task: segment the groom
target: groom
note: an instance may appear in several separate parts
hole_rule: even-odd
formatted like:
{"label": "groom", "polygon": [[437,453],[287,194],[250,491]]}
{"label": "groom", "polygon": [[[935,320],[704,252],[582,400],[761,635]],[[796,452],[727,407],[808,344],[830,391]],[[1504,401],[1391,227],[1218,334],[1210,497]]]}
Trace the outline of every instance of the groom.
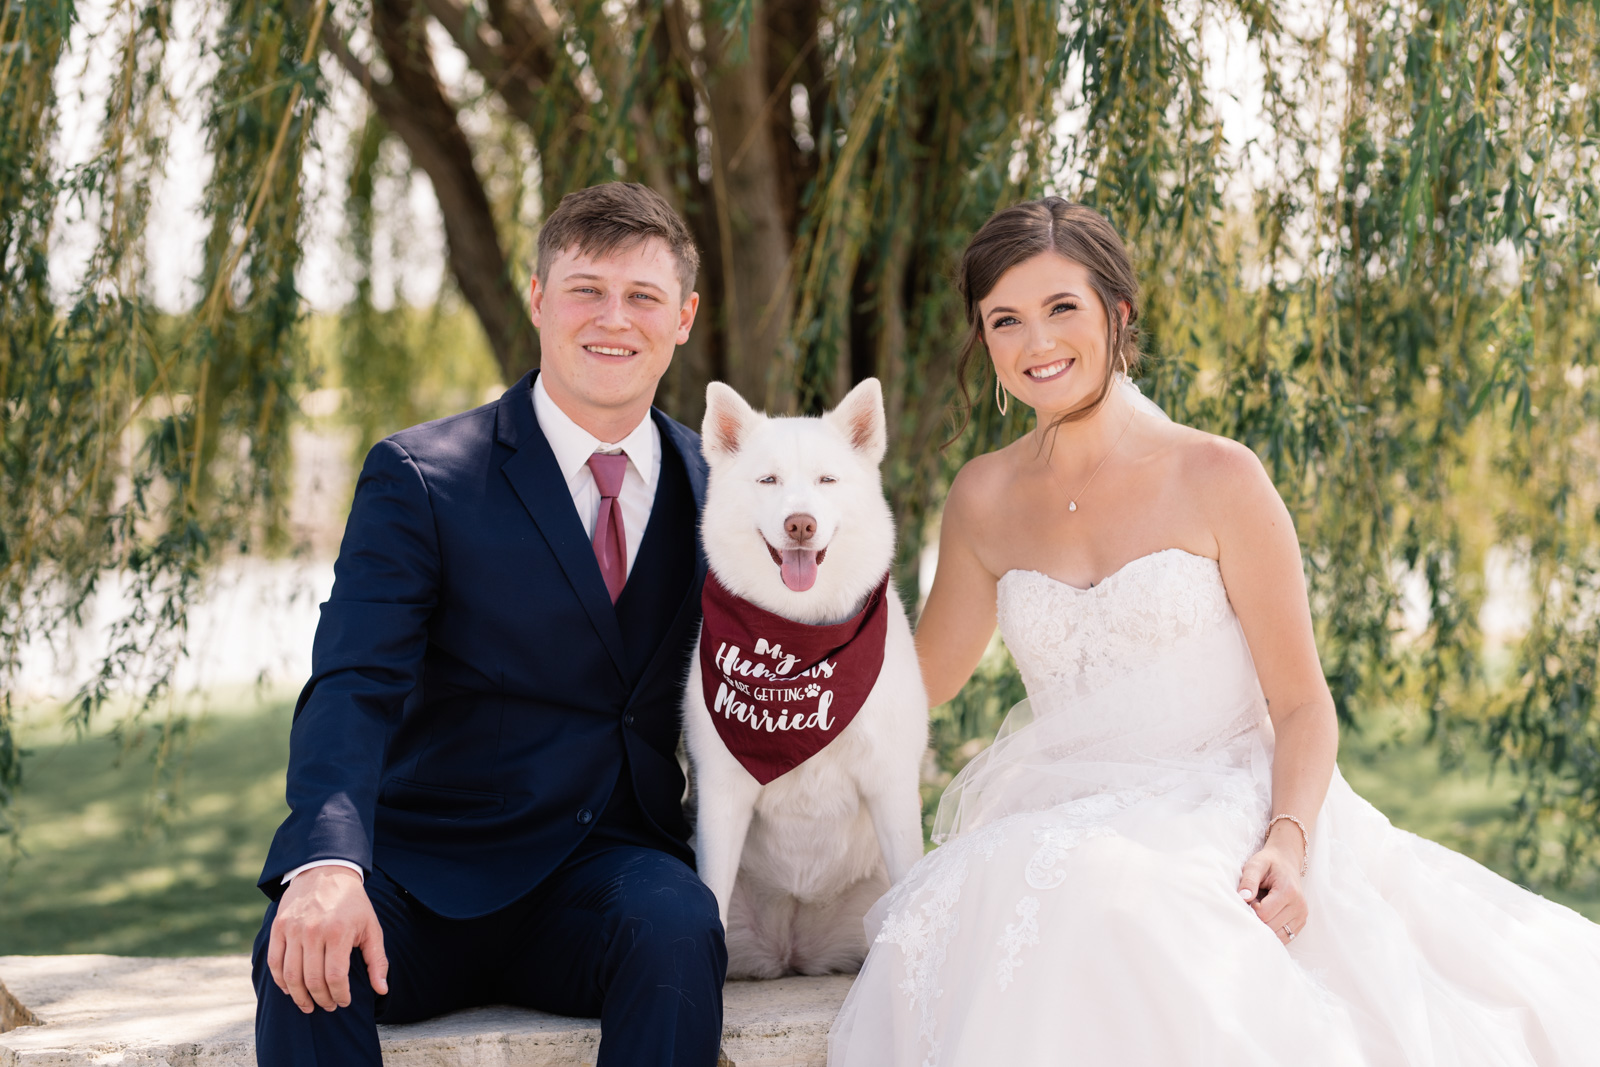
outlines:
{"label": "groom", "polygon": [[680,697],[696,632],[705,562],[695,538],[706,478],[697,435],[650,407],[657,383],[695,321],[697,253],[685,225],[660,197],[642,186],[614,182],[568,194],[541,229],[531,309],[541,340],[541,367],[490,405],[396,434],[373,447],[363,469],[314,645],[313,673],[295,708],[287,791],[291,812],[274,838],[260,884],[272,901],[253,952],[259,1064],[380,1064],[376,1024],[416,1020],[475,1004],[508,1003],[601,1020],[600,1065],[712,1065],[718,1059],[726,953],[715,900],[693,872],[677,751]]}

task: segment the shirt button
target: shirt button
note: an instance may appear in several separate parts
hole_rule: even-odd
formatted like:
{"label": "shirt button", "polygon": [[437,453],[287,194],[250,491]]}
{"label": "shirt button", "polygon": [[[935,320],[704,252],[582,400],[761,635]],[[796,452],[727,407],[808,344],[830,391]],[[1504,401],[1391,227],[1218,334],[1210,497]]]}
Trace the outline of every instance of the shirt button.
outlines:
{"label": "shirt button", "polygon": [[634,725],[635,719],[634,715],[632,713],[628,713],[623,716],[623,724],[630,727]]}
{"label": "shirt button", "polygon": [[593,814],[589,809],[585,808],[578,811],[576,817],[577,822],[582,825],[586,825],[593,821]]}

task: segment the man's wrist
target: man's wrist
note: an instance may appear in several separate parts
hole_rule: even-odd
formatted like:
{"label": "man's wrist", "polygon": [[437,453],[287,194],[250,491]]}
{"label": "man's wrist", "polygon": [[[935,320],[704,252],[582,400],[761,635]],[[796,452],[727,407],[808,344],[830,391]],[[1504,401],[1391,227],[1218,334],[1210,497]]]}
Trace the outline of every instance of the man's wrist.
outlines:
{"label": "man's wrist", "polygon": [[308,870],[319,867],[337,866],[342,867],[355,871],[364,881],[365,873],[362,867],[358,864],[347,860],[330,858],[312,861],[295,868],[284,875],[281,880],[281,885],[287,885],[298,875]]}

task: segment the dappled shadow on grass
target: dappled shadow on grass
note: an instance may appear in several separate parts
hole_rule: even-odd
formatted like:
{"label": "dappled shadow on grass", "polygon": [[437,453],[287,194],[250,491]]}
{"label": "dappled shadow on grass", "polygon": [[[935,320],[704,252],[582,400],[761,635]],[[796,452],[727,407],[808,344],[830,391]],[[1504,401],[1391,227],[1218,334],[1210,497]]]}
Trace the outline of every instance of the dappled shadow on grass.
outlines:
{"label": "dappled shadow on grass", "polygon": [[0,877],[0,955],[99,952],[134,955],[193,955],[248,951],[267,902],[254,884],[273,831],[286,813],[283,792],[292,702],[275,700],[212,713],[200,719],[177,786],[177,810],[164,825],[148,825],[153,774],[146,752],[136,749],[118,760],[119,747],[111,738],[49,742],[36,731],[18,810],[23,822],[23,854]]}

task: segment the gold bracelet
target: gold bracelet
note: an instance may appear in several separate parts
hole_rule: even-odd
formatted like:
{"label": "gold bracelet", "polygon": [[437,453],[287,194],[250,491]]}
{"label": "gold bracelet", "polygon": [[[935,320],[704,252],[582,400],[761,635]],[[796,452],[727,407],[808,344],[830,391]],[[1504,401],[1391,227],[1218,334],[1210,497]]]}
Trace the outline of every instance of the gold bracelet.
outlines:
{"label": "gold bracelet", "polygon": [[1307,875],[1309,862],[1309,834],[1303,822],[1292,814],[1280,813],[1270,819],[1263,837],[1263,845],[1270,834],[1274,824],[1281,820],[1287,820],[1293,823],[1299,830],[1302,836],[1304,848],[1302,866],[1300,872],[1302,876]]}

